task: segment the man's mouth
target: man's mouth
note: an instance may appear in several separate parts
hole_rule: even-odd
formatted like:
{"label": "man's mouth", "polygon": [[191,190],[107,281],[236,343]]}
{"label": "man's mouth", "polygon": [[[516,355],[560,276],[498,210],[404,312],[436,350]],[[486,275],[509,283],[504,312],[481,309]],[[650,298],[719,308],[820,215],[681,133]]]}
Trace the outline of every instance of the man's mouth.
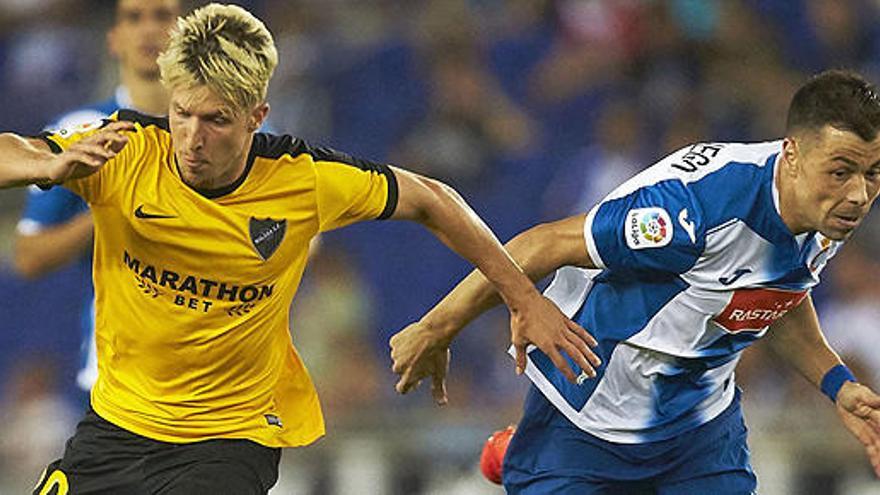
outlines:
{"label": "man's mouth", "polygon": [[855,214],[835,214],[834,217],[837,221],[843,225],[848,228],[853,228],[857,227],[861,219],[861,215]]}
{"label": "man's mouth", "polygon": [[182,155],[181,158],[185,166],[190,169],[199,169],[204,167],[206,163],[203,159],[191,156],[186,155]]}

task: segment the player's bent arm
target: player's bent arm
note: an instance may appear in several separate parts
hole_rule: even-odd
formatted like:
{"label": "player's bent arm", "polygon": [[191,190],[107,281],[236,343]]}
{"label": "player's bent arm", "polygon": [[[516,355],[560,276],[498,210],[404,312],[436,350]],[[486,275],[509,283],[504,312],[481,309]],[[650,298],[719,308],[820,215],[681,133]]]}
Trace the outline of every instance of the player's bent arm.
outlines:
{"label": "player's bent arm", "polygon": [[[561,313],[558,307],[539,293],[532,282],[517,265],[488,228],[455,191],[442,183],[401,170],[396,170],[399,198],[394,217],[419,221],[456,252],[476,265],[500,296],[510,311],[511,341],[516,350],[516,371],[521,374],[526,368],[526,347],[531,344],[541,349],[570,382],[577,383],[578,377],[563,354],[568,355],[583,372],[590,376],[595,376],[594,366],[598,366],[600,359],[589,347],[597,345],[595,339],[585,330]],[[402,363],[413,361],[405,357],[395,363],[395,370],[415,368]],[[404,370],[402,382],[411,382],[412,373]],[[413,354],[417,360],[421,351],[417,349]],[[408,386],[400,386],[403,391]]]}
{"label": "player's bent arm", "polygon": [[513,312],[517,311],[522,302],[538,294],[533,285],[504,250],[501,244],[486,225],[455,190],[444,183],[397,168],[393,168],[398,184],[398,203],[392,218],[411,220],[422,224],[451,249],[472,263],[490,279]]}
{"label": "player's bent arm", "polygon": [[11,133],[0,134],[0,188],[14,187],[32,184],[47,185],[60,184],[66,180],[85,177],[96,172],[109,160],[116,156],[123,148],[128,141],[128,137],[122,133],[134,130],[134,123],[121,121],[111,123],[103,127],[98,131],[71,144],[60,153],[54,154],[48,143],[40,139],[27,138]]}
{"label": "player's bent arm", "polygon": [[46,228],[32,234],[17,233],[15,238],[14,257],[14,267],[19,274],[27,278],[35,278],[68,264],[91,249],[92,244],[93,224],[90,212],[83,212],[67,222]]}
{"label": "player's bent arm", "polygon": [[11,133],[1,133],[0,138],[0,188],[23,186],[31,184],[46,184],[51,183],[50,173],[51,169],[49,165],[54,157],[47,143],[37,139],[30,139]]}
{"label": "player's bent arm", "polygon": [[[585,215],[577,215],[562,220],[538,225],[522,232],[505,244],[505,248],[517,264],[521,267],[532,282],[537,282],[559,268],[565,266],[576,266],[584,268],[596,268],[586,249],[583,233]],[[464,279],[442,300],[422,318],[421,323],[429,327],[448,343],[471,321],[491,308],[502,302],[498,293],[485,277],[478,270],[474,270]]]}
{"label": "player's bent arm", "polygon": [[836,405],[836,411],[846,428],[863,444],[867,456],[874,469],[876,476],[880,479],[880,397],[869,388],[856,382],[855,378],[842,363],[839,357],[830,347],[822,335],[814,307],[809,296],[796,308],[785,315],[773,325],[768,334],[773,350],[792,364],[804,376],[823,391]]}

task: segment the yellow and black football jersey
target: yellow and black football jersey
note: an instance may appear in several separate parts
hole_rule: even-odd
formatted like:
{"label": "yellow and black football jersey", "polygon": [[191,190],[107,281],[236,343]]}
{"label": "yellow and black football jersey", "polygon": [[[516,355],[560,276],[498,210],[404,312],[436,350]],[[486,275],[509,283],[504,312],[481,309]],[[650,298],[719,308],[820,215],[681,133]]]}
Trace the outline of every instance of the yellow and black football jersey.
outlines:
{"label": "yellow and black football jersey", "polygon": [[[291,341],[288,326],[289,307],[305,267],[310,241],[316,234],[362,220],[388,218],[397,204],[397,181],[388,166],[361,160],[287,136],[255,134],[243,177],[225,189],[208,194],[194,190],[182,181],[175,160],[167,121],[121,110],[109,120],[131,120],[137,125],[124,149],[94,175],[64,184],[89,202],[95,223],[94,272],[99,377],[90,397],[94,410],[108,421],[145,437],[167,442],[189,442],[215,438],[245,438],[273,448],[309,444],[324,433],[323,417],[313,384]],[[56,153],[98,129],[97,125],[42,135]]]}

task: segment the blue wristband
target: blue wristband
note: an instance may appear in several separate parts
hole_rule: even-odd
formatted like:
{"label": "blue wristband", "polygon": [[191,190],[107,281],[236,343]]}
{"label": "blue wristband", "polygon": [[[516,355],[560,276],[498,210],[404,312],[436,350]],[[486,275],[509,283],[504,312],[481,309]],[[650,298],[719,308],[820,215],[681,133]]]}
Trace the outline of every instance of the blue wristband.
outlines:
{"label": "blue wristband", "polygon": [[857,382],[857,380],[849,368],[842,364],[840,364],[833,367],[825,373],[822,379],[820,388],[823,393],[830,398],[832,402],[836,402],[836,398],[839,391],[843,384],[848,381]]}

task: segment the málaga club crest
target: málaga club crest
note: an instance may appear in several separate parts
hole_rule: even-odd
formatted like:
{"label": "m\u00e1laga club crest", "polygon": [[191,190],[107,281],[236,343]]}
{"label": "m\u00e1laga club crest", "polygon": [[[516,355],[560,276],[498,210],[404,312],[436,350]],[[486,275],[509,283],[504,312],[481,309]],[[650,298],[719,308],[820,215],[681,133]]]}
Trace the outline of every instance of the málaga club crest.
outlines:
{"label": "m\u00e1laga club crest", "polygon": [[249,223],[249,232],[252,243],[258,253],[264,261],[269,259],[281,243],[286,233],[286,220],[275,220],[270,218],[260,219],[251,216]]}

